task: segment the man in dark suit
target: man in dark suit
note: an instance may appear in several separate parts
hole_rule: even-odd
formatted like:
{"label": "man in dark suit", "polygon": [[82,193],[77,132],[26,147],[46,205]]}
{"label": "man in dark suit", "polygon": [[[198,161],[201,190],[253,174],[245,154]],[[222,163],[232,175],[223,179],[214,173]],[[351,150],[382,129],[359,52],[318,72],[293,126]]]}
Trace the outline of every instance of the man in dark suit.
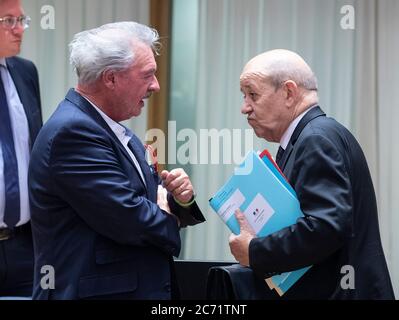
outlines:
{"label": "man in dark suit", "polygon": [[194,199],[193,187],[186,173],[181,169],[161,172],[162,184],[155,167],[149,165],[145,158],[145,148],[136,136],[118,122],[140,115],[144,100],[160,89],[155,73],[157,67],[154,56],[158,46],[158,35],[155,29],[133,22],[122,22],[109,24],[77,34],[71,43],[71,62],[77,71],[78,83],[76,89],[71,89],[40,132],[33,149],[29,172],[29,188],[31,197],[32,221],[35,255],[34,299],[166,299],[175,298],[174,291],[176,287],[172,256],[178,256],[180,249],[179,228],[205,221]]}
{"label": "man in dark suit", "polygon": [[257,135],[271,142],[279,142],[280,146],[276,161],[296,191],[304,215],[297,223],[265,237],[256,238],[242,212],[235,213],[241,225],[241,234],[230,238],[230,247],[233,254],[242,265],[249,266],[261,280],[274,274],[298,269],[306,266],[314,265],[283,297],[287,299],[395,299],[380,239],[375,193],[366,160],[360,146],[349,131],[333,119],[327,117],[318,105],[317,81],[311,69],[301,57],[287,50],[273,50],[253,58],[245,67],[240,79],[241,89],[244,95],[242,110]]}
{"label": "man in dark suit", "polygon": [[39,86],[37,70],[32,62],[16,57],[19,52],[24,31],[28,26],[30,18],[24,15],[20,2],[16,0],[0,0],[0,296],[23,296],[30,297],[32,293],[33,269],[33,248],[30,224],[30,213],[27,180],[30,151],[42,123]]}

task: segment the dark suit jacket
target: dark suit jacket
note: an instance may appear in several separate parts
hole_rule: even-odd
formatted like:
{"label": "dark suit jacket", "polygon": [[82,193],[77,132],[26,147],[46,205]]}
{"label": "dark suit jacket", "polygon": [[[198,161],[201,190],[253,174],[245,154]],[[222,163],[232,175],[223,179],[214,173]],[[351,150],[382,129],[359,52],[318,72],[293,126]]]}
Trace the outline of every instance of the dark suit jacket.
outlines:
{"label": "dark suit jacket", "polygon": [[10,58],[6,58],[7,67],[17,90],[19,97],[24,108],[29,127],[30,139],[31,148],[42,125],[41,103],[40,96],[39,83],[37,70],[35,66],[31,61],[17,57],[12,57]]}
{"label": "dark suit jacket", "polygon": [[[157,192],[158,176],[152,173],[144,158],[144,147],[135,136],[131,147],[144,173],[146,187],[142,181],[132,160],[118,139],[97,111],[80,95],[71,89],[39,133],[32,154],[29,172],[29,186],[31,198],[32,221],[35,255],[34,299],[70,299],[125,295],[124,297],[142,299],[169,299],[171,295],[171,255],[178,256],[180,249],[179,229],[175,218],[157,207]],[[170,206],[179,217],[183,225],[194,224],[205,221],[196,203],[188,209],[181,208],[170,199]],[[45,265],[52,265],[55,271],[55,290],[45,290],[41,289],[41,268]]]}
{"label": "dark suit jacket", "polygon": [[[264,277],[270,272],[281,272],[298,269],[310,265],[314,265],[283,297],[289,299],[393,299],[394,295],[381,243],[378,222],[376,200],[372,182],[366,160],[359,145],[351,133],[334,119],[326,117],[320,108],[316,107],[308,112],[300,122],[293,134],[280,163],[283,171],[294,188],[299,199],[304,217],[297,220],[296,224],[264,238],[253,239],[250,244],[250,265],[259,277]],[[348,283],[344,277],[348,273],[340,268],[350,264],[354,269],[355,289],[344,290],[341,286],[341,281]]]}
{"label": "dark suit jacket", "polygon": [[[33,254],[32,239],[29,233],[29,224],[26,224],[22,229],[17,228],[18,232],[15,241],[10,241],[4,242],[4,248],[8,248],[4,253],[7,259],[6,268],[5,287],[6,292],[13,292],[13,295],[19,295],[24,296],[31,295],[32,291],[33,271]],[[6,58],[7,68],[14,83],[20,100],[23,106],[28,123],[30,139],[30,149],[42,125],[41,104],[37,69],[32,62],[18,57]],[[4,270],[3,265],[0,269]],[[1,252],[0,256],[4,256]]]}

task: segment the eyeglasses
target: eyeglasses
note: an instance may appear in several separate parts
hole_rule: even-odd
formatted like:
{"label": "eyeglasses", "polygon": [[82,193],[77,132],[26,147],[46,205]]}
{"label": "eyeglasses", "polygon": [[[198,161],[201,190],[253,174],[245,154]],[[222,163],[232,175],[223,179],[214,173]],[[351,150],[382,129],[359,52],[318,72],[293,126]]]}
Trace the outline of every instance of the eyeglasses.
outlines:
{"label": "eyeglasses", "polygon": [[1,18],[0,17],[0,22],[3,26],[6,29],[10,29],[10,30],[14,29],[17,25],[17,23],[19,23],[21,27],[22,26],[24,30],[28,28],[31,20],[32,19],[28,16],[22,15],[18,17],[12,16],[8,16]]}

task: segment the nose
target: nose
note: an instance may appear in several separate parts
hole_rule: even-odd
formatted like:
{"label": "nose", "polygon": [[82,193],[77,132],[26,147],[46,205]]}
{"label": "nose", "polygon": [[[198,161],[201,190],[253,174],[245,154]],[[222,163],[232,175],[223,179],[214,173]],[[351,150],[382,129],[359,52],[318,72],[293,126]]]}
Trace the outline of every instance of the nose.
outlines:
{"label": "nose", "polygon": [[241,113],[243,114],[247,114],[251,112],[252,110],[252,108],[250,104],[248,103],[247,102],[245,99],[241,107]]}
{"label": "nose", "polygon": [[156,92],[160,91],[160,86],[157,78],[154,74],[153,80],[150,86],[150,90]]}
{"label": "nose", "polygon": [[24,28],[21,24],[22,23],[17,22],[16,26],[12,29],[12,32],[13,34],[22,36],[24,32],[25,29]]}

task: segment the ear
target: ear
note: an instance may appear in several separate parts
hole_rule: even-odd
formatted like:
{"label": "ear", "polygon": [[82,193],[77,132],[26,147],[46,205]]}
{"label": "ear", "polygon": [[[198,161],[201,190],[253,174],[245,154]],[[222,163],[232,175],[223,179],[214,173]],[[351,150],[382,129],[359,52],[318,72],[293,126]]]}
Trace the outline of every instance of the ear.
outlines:
{"label": "ear", "polygon": [[298,97],[298,90],[299,90],[297,85],[294,81],[290,80],[287,81],[283,83],[283,91],[284,89],[286,103],[288,107],[295,105],[297,97]]}
{"label": "ear", "polygon": [[110,89],[114,89],[115,85],[115,80],[116,76],[114,71],[111,70],[107,70],[102,73],[102,81],[106,87]]}

